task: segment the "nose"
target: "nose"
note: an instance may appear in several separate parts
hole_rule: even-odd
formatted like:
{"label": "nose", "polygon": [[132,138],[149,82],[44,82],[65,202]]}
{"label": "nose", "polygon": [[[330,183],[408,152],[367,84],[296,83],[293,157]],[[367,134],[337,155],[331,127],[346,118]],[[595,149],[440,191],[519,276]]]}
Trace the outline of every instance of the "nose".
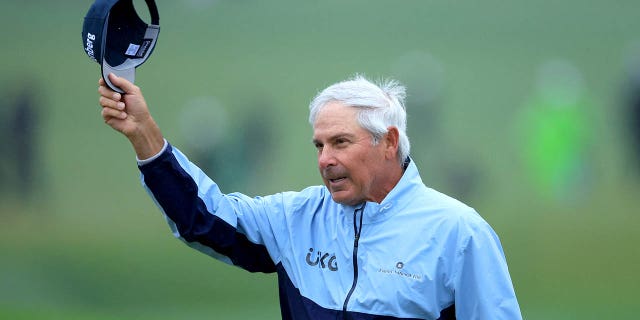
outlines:
{"label": "nose", "polygon": [[318,165],[321,170],[334,165],[336,164],[336,160],[333,154],[330,149],[325,146],[326,147],[324,147],[318,151]]}

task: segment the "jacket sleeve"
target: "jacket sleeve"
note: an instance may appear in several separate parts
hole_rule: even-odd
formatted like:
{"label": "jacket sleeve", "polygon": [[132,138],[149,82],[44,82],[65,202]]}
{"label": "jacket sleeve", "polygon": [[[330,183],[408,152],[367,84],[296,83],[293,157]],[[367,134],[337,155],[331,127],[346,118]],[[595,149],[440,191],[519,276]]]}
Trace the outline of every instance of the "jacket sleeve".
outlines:
{"label": "jacket sleeve", "polygon": [[235,265],[253,272],[274,272],[276,262],[279,258],[278,241],[275,236],[282,233],[282,225],[277,222],[283,219],[283,203],[281,194],[260,198],[251,198],[241,194],[223,194],[215,183],[195,165],[188,160],[186,156],[169,144],[165,150],[152,161],[139,166],[142,184],[156,204],[162,211],[174,235],[189,246],[226,263]]}
{"label": "jacket sleeve", "polygon": [[457,319],[502,320],[517,320],[522,319],[521,313],[509,273],[503,250],[498,237],[493,230],[484,220],[477,216],[460,222],[459,231],[459,249],[456,260],[455,283],[455,307]]}

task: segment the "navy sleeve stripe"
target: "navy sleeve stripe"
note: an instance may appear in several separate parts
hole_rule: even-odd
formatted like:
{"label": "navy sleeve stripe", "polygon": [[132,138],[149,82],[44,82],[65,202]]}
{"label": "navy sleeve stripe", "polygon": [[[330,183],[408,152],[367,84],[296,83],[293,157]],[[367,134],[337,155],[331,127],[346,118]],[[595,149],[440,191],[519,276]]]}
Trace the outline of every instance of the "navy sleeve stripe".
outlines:
{"label": "navy sleeve stripe", "polygon": [[172,153],[170,144],[163,154],[151,163],[139,167],[143,175],[145,183],[167,216],[174,222],[181,237],[188,242],[196,242],[211,248],[217,252],[230,258],[233,264],[252,272],[275,272],[275,265],[268,253],[265,246],[257,244],[251,242],[233,226],[208,211],[203,201],[198,196],[198,187],[194,180],[180,165]]}

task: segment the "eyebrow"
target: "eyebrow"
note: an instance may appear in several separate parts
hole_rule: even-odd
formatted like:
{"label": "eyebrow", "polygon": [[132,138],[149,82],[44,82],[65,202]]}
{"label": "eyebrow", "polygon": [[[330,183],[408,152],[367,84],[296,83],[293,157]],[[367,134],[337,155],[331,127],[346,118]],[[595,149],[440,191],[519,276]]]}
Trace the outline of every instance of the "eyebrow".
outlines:
{"label": "eyebrow", "polygon": [[[340,138],[344,138],[353,139],[357,136],[355,135],[350,133],[342,132],[344,133],[339,133],[329,137],[327,140],[328,141],[332,141],[336,140]],[[322,144],[322,142],[320,140],[313,138],[312,141],[313,144]]]}

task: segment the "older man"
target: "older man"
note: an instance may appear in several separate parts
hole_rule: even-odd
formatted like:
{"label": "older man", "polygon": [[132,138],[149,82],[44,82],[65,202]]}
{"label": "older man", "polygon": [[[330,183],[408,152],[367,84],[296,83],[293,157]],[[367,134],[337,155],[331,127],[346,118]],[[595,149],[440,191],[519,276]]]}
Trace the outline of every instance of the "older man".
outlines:
{"label": "older man", "polygon": [[175,235],[188,245],[224,262],[254,272],[277,272],[282,319],[522,319],[500,242],[491,227],[471,208],[458,201],[425,186],[414,163],[409,156],[410,144],[406,133],[405,88],[393,81],[377,85],[360,76],[330,86],[317,95],[311,104],[309,121],[313,127],[313,141],[317,149],[318,167],[325,186],[312,186],[297,192],[290,191],[262,197],[251,197],[238,193],[226,194],[182,153],[166,141],[150,114],[140,89],[124,79],[110,75],[110,81],[125,91],[124,95],[113,92],[100,80],[102,115],[106,123],[127,137],[135,150],[143,184],[165,215]]}

